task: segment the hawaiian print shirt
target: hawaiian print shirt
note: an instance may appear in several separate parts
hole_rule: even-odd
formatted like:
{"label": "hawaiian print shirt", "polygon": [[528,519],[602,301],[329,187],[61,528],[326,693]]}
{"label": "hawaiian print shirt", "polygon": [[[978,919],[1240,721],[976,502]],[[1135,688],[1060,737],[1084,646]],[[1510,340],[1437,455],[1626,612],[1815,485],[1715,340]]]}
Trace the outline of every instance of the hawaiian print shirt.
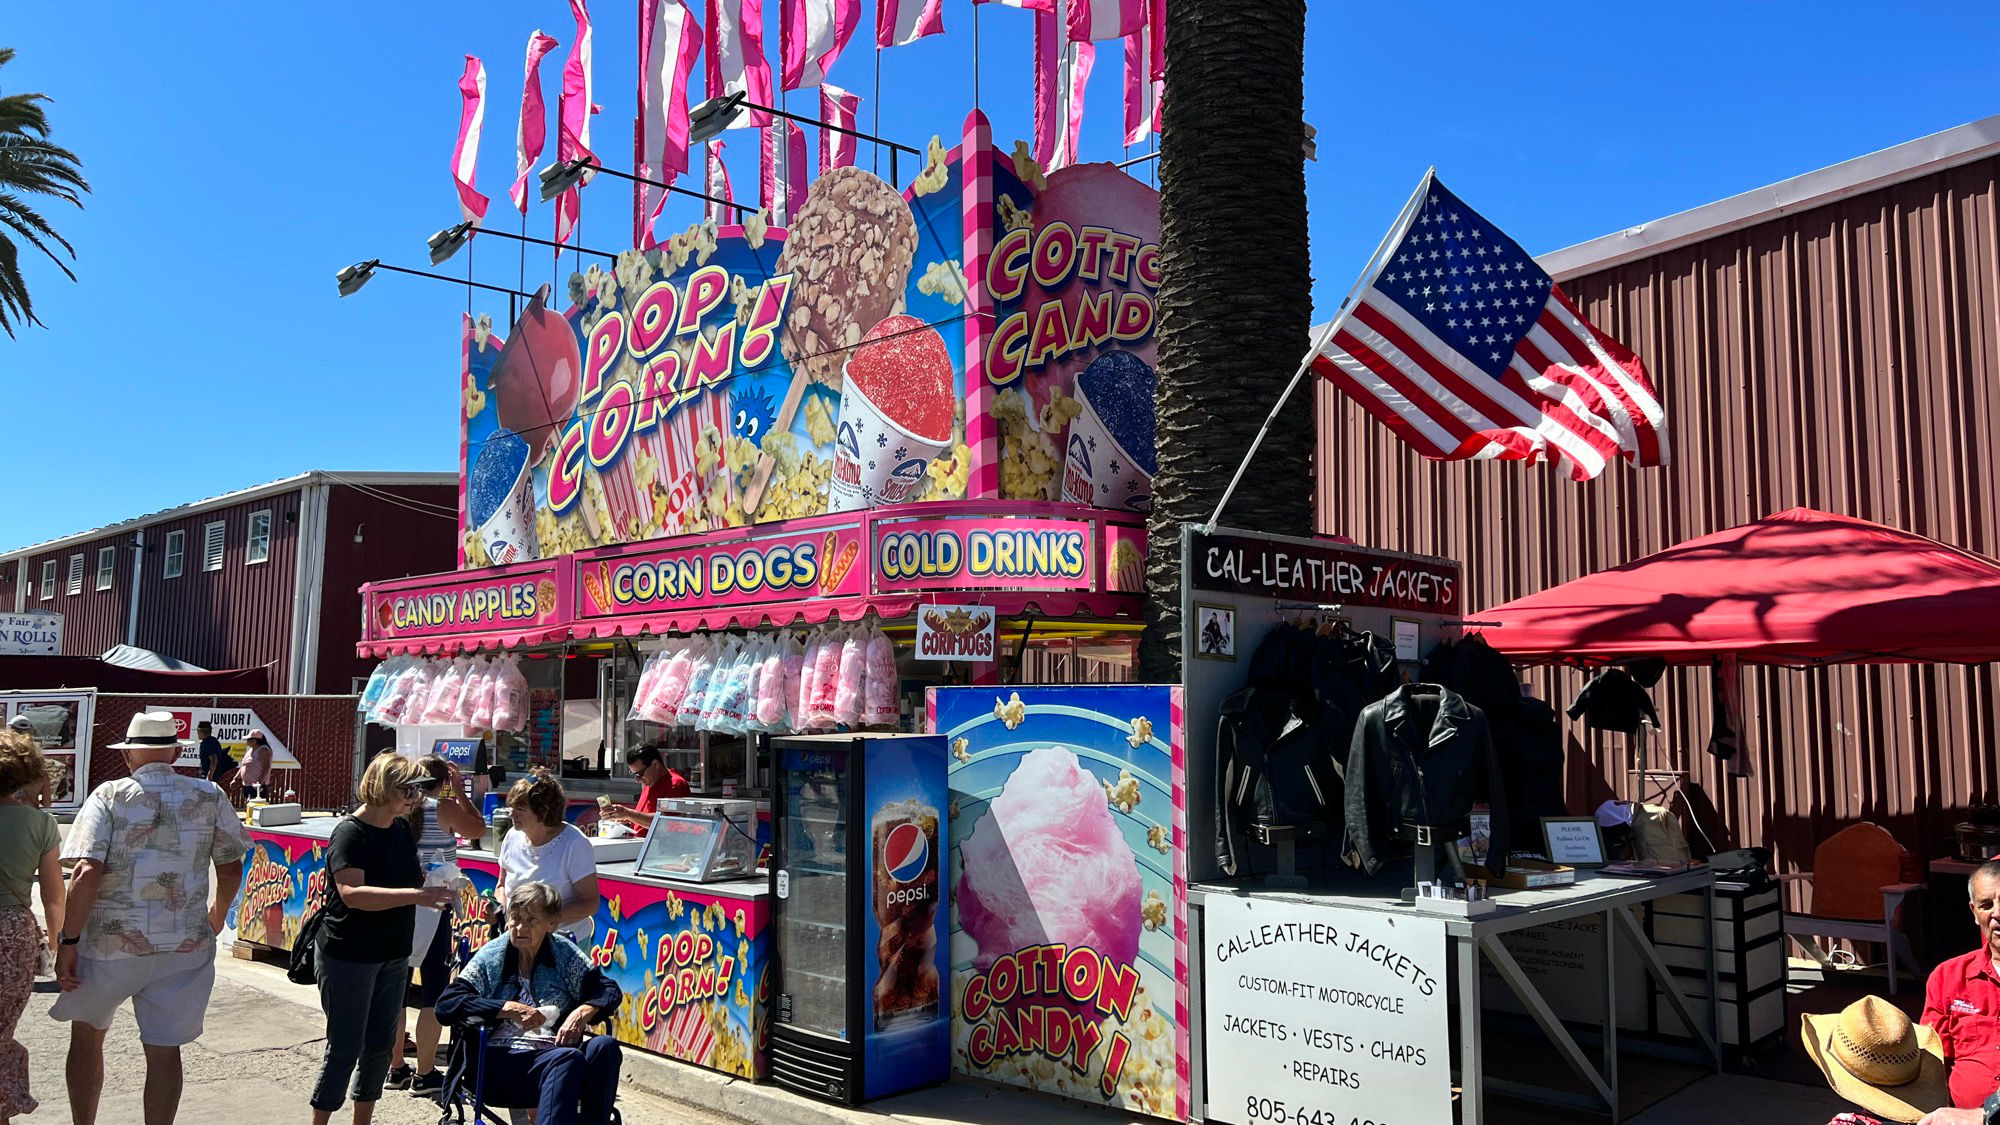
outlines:
{"label": "hawaiian print shirt", "polygon": [[139,767],[130,777],[101,785],[85,799],[61,851],[64,859],[99,861],[106,867],[100,890],[82,934],[81,954],[98,959],[196,950],[214,940],[208,923],[210,866],[241,861],[250,845],[247,832],[221,790],[212,783],[177,773],[167,764],[153,763]]}

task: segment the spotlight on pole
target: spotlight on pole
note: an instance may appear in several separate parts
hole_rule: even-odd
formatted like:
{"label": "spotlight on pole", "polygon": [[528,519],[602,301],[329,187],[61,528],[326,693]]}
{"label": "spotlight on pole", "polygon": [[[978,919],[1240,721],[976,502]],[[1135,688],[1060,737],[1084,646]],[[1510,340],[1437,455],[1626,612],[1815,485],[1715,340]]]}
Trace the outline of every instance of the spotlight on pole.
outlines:
{"label": "spotlight on pole", "polygon": [[440,230],[427,239],[431,265],[442,265],[467,244],[472,236],[474,225],[471,221],[466,221]]}
{"label": "spotlight on pole", "polygon": [[379,260],[372,259],[363,262],[359,262],[339,270],[336,274],[339,296],[343,298],[359,291],[372,277]]}
{"label": "spotlight on pole", "polygon": [[748,97],[744,92],[738,91],[704,101],[690,112],[688,143],[690,147],[701,144],[721,133],[741,110]]}

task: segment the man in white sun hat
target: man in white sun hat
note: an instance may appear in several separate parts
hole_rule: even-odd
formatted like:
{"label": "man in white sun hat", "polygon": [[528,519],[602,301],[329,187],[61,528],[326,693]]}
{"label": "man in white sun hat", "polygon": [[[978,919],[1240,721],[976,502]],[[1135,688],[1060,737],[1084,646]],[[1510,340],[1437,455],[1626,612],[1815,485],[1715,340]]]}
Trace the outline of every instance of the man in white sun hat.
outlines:
{"label": "man in white sun hat", "polygon": [[[100,786],[85,800],[63,845],[63,859],[77,861],[68,889],[69,903],[57,952],[57,974],[63,993],[49,1014],[73,1027],[65,1074],[74,1125],[94,1125],[104,1076],[103,1043],[117,1008],[130,998],[148,1065],[143,1100],[145,1125],[168,1125],[175,1118],[182,1089],[181,1047],[199,1037],[214,981],[215,939],[241,883],[249,836],[222,791],[211,782],[175,773],[172,764],[180,753],[176,719],[170,712],[141,712],[129,721],[127,739],[110,747],[122,751],[131,776]],[[210,867],[214,869],[214,896],[210,896]]]}

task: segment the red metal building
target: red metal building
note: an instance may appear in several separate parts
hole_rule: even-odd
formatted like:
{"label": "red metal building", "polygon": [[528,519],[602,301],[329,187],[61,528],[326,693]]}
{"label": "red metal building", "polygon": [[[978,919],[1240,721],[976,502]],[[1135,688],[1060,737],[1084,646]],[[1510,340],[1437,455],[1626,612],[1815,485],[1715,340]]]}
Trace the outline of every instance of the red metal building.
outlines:
{"label": "red metal building", "polygon": [[64,654],[95,656],[123,643],[203,668],[268,667],[271,691],[286,694],[347,694],[369,666],[354,655],[362,621],[358,588],[364,582],[449,569],[455,562],[456,478],[452,473],[311,472],[0,554],[0,607],[62,613]]}
{"label": "red metal building", "polygon": [[[1647,362],[1669,415],[1673,464],[1661,470],[1615,466],[1596,482],[1574,485],[1562,473],[1504,462],[1427,463],[1327,385],[1319,387],[1317,528],[1371,545],[1463,559],[1468,606],[1488,606],[1796,505],[1882,522],[1994,557],[2000,549],[2000,115],[1555,252],[1540,259],[1594,323],[1633,347]],[[1992,667],[1885,667],[1750,671],[1744,701],[1752,774],[1729,777],[1704,750],[1711,723],[1706,673],[1670,674],[1655,694],[1667,726],[1648,762],[1684,769],[1718,845],[1772,844],[1787,870],[1809,865],[1813,846],[1836,828],[1863,818],[1883,824],[1923,858],[1945,855],[1968,806],[2000,801],[1999,671]],[[1609,789],[1631,792],[1625,736],[1587,736],[1572,723],[1571,804],[1583,809]],[[1581,680],[1574,673],[1537,677],[1540,688],[1566,701]]]}

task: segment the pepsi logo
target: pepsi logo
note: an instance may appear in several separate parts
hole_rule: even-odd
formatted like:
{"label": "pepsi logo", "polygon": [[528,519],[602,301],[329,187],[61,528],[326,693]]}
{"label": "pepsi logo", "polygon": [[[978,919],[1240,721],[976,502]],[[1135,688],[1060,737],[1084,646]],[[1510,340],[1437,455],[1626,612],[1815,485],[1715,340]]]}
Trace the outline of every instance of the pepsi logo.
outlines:
{"label": "pepsi logo", "polygon": [[929,859],[929,842],[925,833],[916,824],[904,823],[892,829],[884,843],[883,867],[891,878],[898,883],[909,883],[924,875]]}

